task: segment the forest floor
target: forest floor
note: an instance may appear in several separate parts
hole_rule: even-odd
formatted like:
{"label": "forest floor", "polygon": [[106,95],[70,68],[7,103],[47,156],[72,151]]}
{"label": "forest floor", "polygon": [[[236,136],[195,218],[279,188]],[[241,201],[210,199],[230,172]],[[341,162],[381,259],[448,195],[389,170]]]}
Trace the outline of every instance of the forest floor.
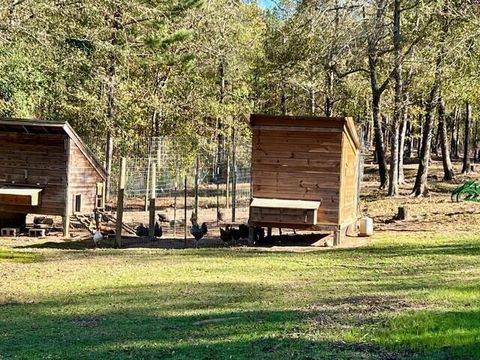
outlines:
{"label": "forest floor", "polygon": [[[402,195],[394,199],[387,198],[377,189],[373,170],[367,166],[361,211],[375,219],[375,234],[365,242],[342,248],[320,248],[280,246],[276,248],[216,247],[177,249],[136,248],[122,249],[93,249],[86,246],[42,246],[42,240],[0,239],[0,359],[230,359],[480,359],[480,203],[451,203],[450,193],[458,184],[442,184],[440,163],[435,162],[432,172],[430,197],[420,199],[409,197],[415,165],[408,165],[406,171],[409,183],[402,187]],[[406,206],[411,214],[407,221],[393,221],[398,206]]]}

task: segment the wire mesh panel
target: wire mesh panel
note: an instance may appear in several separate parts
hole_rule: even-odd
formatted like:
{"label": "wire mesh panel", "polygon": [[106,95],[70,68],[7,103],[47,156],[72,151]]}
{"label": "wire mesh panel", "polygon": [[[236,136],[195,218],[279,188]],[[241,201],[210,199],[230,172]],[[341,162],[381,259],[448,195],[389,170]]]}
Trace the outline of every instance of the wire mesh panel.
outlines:
{"label": "wire mesh panel", "polygon": [[[250,173],[249,144],[236,146],[243,161],[235,163],[227,156],[223,164],[215,164],[211,157],[199,155],[194,164],[182,170],[176,165],[183,162],[178,159],[170,140],[162,137],[153,139],[147,157],[133,157],[127,159],[127,178],[126,182],[124,206],[125,211],[135,211],[144,213],[135,217],[140,222],[146,222],[152,182],[155,184],[155,205],[157,213],[163,213],[170,224],[188,224],[192,213],[197,212],[198,222],[229,222],[235,220],[245,222],[248,215],[248,207],[250,199]],[[110,208],[115,211],[118,173],[113,172],[111,181]],[[152,169],[156,167],[155,180],[152,179]],[[185,219],[185,206],[187,210],[187,219]],[[221,175],[219,169],[223,169]]]}

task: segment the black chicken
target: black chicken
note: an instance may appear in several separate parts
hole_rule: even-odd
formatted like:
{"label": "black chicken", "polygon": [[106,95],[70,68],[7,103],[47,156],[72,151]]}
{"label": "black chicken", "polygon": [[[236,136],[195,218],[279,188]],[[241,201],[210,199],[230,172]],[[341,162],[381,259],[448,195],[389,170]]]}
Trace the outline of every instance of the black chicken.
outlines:
{"label": "black chicken", "polygon": [[159,237],[158,238],[162,237],[163,233],[162,227],[160,226],[158,222],[155,223],[154,233],[155,237]]}
{"label": "black chicken", "polygon": [[233,229],[229,226],[231,225],[226,225],[226,228],[224,229],[220,227],[220,236],[221,240],[225,242],[229,242],[232,240],[233,236]]}
{"label": "black chicken", "polygon": [[140,237],[144,237],[149,235],[149,229],[147,227],[146,228],[142,222],[136,229],[136,235]]}
{"label": "black chicken", "polygon": [[199,224],[195,222],[195,224],[194,222],[190,231],[191,233],[194,237],[196,241],[199,241],[201,239],[207,234],[208,230],[207,226],[205,222],[201,224],[201,226],[197,225]]}
{"label": "black chicken", "polygon": [[161,213],[157,214],[160,224],[161,223],[166,223],[170,221],[166,214]]}
{"label": "black chicken", "polygon": [[242,223],[239,227],[238,232],[239,230],[239,236],[241,239],[245,239],[249,237],[249,227],[247,225],[243,224]]}

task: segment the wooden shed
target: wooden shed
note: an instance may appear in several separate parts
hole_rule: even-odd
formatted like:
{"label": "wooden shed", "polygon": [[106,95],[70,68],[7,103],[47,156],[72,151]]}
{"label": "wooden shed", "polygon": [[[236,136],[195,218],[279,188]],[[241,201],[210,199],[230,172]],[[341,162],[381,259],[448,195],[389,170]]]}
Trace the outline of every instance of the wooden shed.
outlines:
{"label": "wooden shed", "polygon": [[360,142],[352,119],[340,117],[328,118],[327,117],[251,115],[250,123],[252,130],[252,201],[250,207],[249,225],[253,227],[286,228],[303,230],[334,231],[334,243],[339,244],[348,227],[356,223],[358,214],[359,170]]}
{"label": "wooden shed", "polygon": [[63,216],[64,235],[68,236],[69,222],[70,216],[77,213],[91,213],[95,208],[104,206],[104,185],[106,177],[106,172],[103,167],[67,122],[60,123],[31,120],[7,119],[0,119],[0,227],[19,227],[18,222],[25,222],[26,214],[35,214],[57,216]]}

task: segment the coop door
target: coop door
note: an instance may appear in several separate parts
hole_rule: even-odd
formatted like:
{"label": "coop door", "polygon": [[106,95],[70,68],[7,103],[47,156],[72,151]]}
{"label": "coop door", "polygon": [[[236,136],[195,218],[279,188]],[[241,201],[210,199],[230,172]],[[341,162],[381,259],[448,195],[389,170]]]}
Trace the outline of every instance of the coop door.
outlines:
{"label": "coop door", "polygon": [[82,198],[81,194],[77,194],[79,195],[75,195],[74,200],[74,212],[77,213],[81,213],[82,205]]}

